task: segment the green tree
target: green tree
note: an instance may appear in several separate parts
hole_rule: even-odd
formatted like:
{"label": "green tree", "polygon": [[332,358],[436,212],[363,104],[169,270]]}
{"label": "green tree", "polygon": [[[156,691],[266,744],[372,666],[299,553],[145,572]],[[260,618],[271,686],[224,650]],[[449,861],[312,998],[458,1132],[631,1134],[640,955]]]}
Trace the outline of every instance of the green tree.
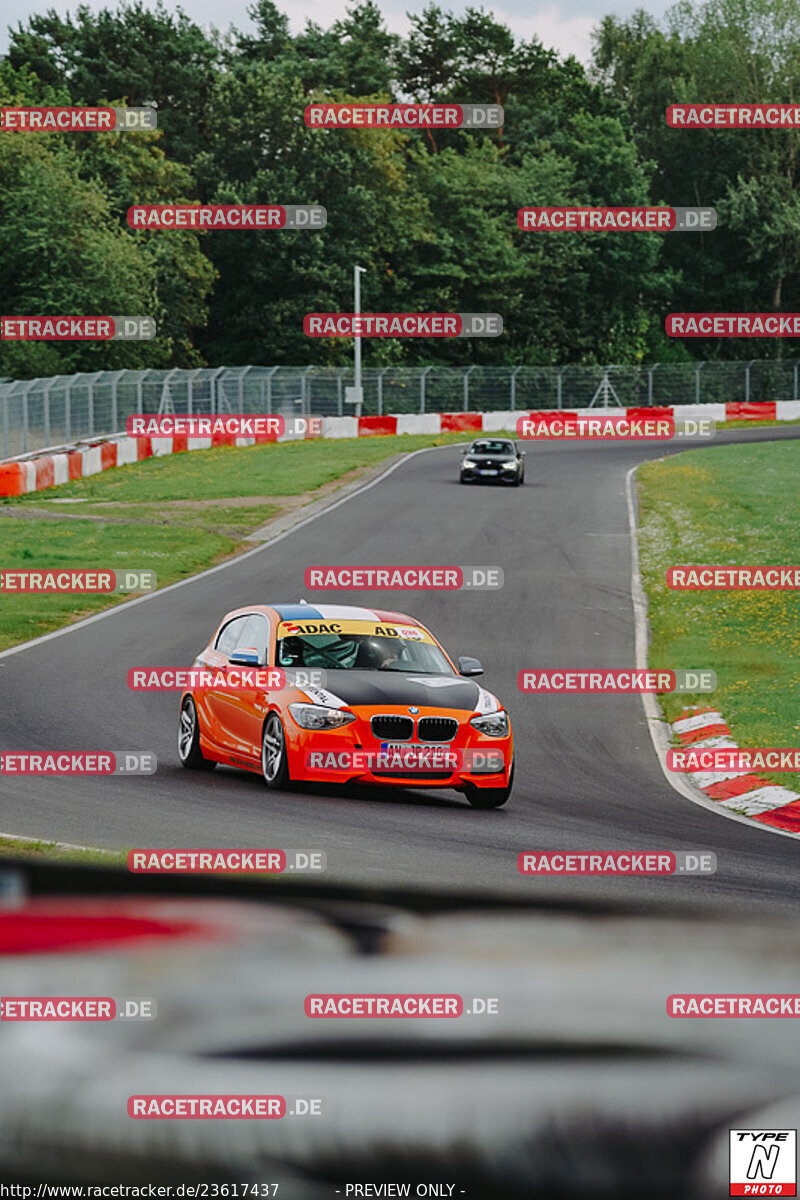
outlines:
{"label": "green tree", "polygon": [[155,105],[159,111],[158,119],[170,156],[189,162],[200,146],[215,69],[221,58],[221,46],[207,35],[179,9],[170,10],[159,0],[152,9],[141,0],[123,0],[115,10],[105,8],[95,12],[81,4],[73,17],[62,18],[53,10],[34,15],[10,33],[9,64],[16,69],[26,66],[47,85],[66,87],[74,104],[98,105],[115,96],[131,106]]}
{"label": "green tree", "polygon": [[[75,153],[51,140],[49,135],[23,134],[0,140],[0,208],[5,215],[0,231],[0,288],[4,297],[4,312],[15,315],[70,315],[153,314],[156,304],[155,272],[133,239],[120,229],[102,189],[80,178]],[[153,342],[68,342],[27,344],[5,341],[0,344],[0,373],[11,376],[159,365],[171,352],[168,338]]]}
{"label": "green tree", "polygon": [[238,61],[247,66],[255,61],[270,62],[293,53],[293,42],[290,32],[288,17],[279,10],[272,0],[256,0],[246,11],[257,27],[255,35],[248,35],[237,32],[234,37],[233,52],[228,55],[228,66],[235,66]]}
{"label": "green tree", "polygon": [[391,288],[392,257],[402,258],[409,243],[422,234],[423,199],[409,184],[403,153],[404,135],[388,130],[317,130],[306,127],[302,116],[305,99],[301,83],[284,61],[222,75],[218,80],[209,150],[197,167],[205,194],[216,202],[323,203],[328,211],[328,228],[320,232],[210,233],[206,248],[221,275],[212,306],[205,351],[210,361],[272,363],[345,362],[353,350],[344,343],[309,340],[301,329],[307,311],[350,311],[353,262],[369,266],[371,279],[380,281],[378,295]]}
{"label": "green tree", "polygon": [[134,135],[115,131],[111,133],[78,135],[76,143],[81,178],[101,186],[125,236],[134,242],[146,264],[154,285],[154,310],[165,351],[163,365],[188,367],[203,365],[204,359],[194,344],[208,319],[208,303],[217,274],[202,244],[214,235],[187,230],[132,230],[127,224],[127,209],[134,203],[169,204],[189,202],[196,197],[196,186],[191,172],[181,163],[170,160],[162,148],[161,132]]}
{"label": "green tree", "polygon": [[[655,161],[651,199],[669,204],[714,206],[718,214],[718,229],[707,235],[672,235],[665,239],[664,262],[680,279],[672,308],[690,311],[754,311],[796,308],[800,281],[800,211],[797,198],[799,131],[790,129],[684,130],[668,128],[664,112],[670,103],[719,102],[795,102],[800,90],[800,12],[794,0],[708,0],[701,5],[678,3],[659,24],[641,11],[624,22],[607,16],[595,40],[592,75],[628,108],[640,154]],[[796,352],[797,341],[718,339],[692,339],[691,353],[701,358],[743,358]]]}
{"label": "green tree", "polygon": [[346,10],[345,18],[337,19],[328,31],[309,21],[304,32],[295,39],[295,52],[301,64],[302,78],[305,89],[344,93],[361,98],[392,92],[395,56],[399,41],[398,36],[388,33],[379,5],[373,0],[362,0]]}

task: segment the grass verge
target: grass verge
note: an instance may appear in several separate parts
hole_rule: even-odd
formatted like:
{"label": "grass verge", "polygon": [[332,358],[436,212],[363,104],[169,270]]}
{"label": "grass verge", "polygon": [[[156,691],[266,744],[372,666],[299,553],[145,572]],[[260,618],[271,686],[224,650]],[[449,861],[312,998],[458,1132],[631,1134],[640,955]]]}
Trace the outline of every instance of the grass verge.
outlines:
{"label": "grass verge", "polygon": [[[236,448],[230,447],[152,458],[42,492],[0,501],[0,568],[34,570],[77,568],[147,568],[155,571],[161,588],[209,567],[236,553],[249,533],[273,519],[329,493],[399,452],[462,441],[470,436],[463,433],[295,442]],[[8,648],[125,601],[125,596],[35,595],[0,593],[0,649]]]}
{"label": "grass verge", "polygon": [[800,419],[783,420],[771,419],[749,419],[745,418],[717,423],[717,431],[724,431],[730,429],[769,427],[774,427],[778,428],[788,426],[796,426],[800,423]]}
{"label": "grass verge", "polygon": [[127,857],[125,851],[102,851],[90,848],[73,847],[49,841],[38,841],[8,837],[0,837],[0,859],[9,857],[47,861],[73,863],[111,867],[125,867]]}
{"label": "grass verge", "polygon": [[[51,841],[0,836],[0,868],[4,860],[25,860],[101,867],[127,871],[128,849],[106,850],[96,848],[75,846]],[[270,872],[253,873],[232,871],[225,874],[224,878],[267,885],[278,879],[285,879],[286,875],[277,876]],[[187,874],[188,879],[200,881],[221,877],[205,871]],[[5,865],[11,866],[11,861]]]}
{"label": "grass verge", "polygon": [[[637,471],[642,581],[647,594],[652,638],[649,661],[652,667],[711,668],[717,672],[718,690],[710,696],[664,696],[659,699],[670,721],[688,704],[714,705],[722,712],[740,747],[800,747],[800,715],[797,698],[800,681],[800,594],[795,592],[680,592],[667,589],[665,577],[668,566],[687,564],[740,565],[792,565],[800,562],[800,495],[795,485],[800,469],[800,440],[707,448],[644,464]],[[800,775],[775,773],[764,776],[800,792]]]}
{"label": "grass verge", "polygon": [[[153,503],[185,500],[206,501],[242,497],[288,497],[312,492],[353,472],[365,469],[400,451],[466,440],[470,434],[411,435],[269,443],[248,447],[222,446],[214,449],[153,458],[68,483],[47,492],[50,498]],[[26,503],[28,496],[14,499],[11,503]]]}

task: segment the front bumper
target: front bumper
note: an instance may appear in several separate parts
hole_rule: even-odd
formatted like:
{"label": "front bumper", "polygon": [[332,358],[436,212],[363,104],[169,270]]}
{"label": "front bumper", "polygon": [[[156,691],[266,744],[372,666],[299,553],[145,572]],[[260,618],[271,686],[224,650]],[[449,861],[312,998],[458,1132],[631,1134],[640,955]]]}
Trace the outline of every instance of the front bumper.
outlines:
{"label": "front bumper", "polygon": [[[371,733],[370,720],[372,715],[392,713],[392,709],[385,707],[366,711],[353,707],[357,720],[339,729],[322,731],[307,731],[297,726],[289,713],[285,717],[290,774],[292,779],[332,783],[353,783],[406,788],[497,788],[507,786],[513,758],[513,733],[510,726],[507,737],[498,738],[479,733],[468,721],[476,713],[459,710],[421,708],[419,716],[451,717],[459,721],[456,736],[448,743],[421,742],[414,736],[411,740],[390,744],[399,748],[395,754]],[[413,770],[403,770],[404,751],[411,751],[417,760]],[[395,714],[404,716],[407,710],[398,708]]]}
{"label": "front bumper", "polygon": [[492,469],[470,468],[461,467],[460,472],[462,479],[466,481],[477,481],[495,483],[509,482],[513,484],[519,477],[521,468],[517,467],[513,470],[506,470],[502,468]]}

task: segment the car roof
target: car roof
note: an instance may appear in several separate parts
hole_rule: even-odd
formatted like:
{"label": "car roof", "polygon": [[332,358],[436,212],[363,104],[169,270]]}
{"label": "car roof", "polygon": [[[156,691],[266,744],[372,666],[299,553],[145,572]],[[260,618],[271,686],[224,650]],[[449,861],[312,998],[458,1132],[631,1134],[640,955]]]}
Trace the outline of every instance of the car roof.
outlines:
{"label": "car roof", "polygon": [[425,627],[421,622],[406,614],[394,611],[374,609],[361,606],[301,603],[286,603],[270,605],[256,604],[245,606],[229,612],[223,617],[225,621],[236,616],[251,613],[262,613],[268,616],[276,616],[279,621],[313,620],[362,620],[369,621],[403,623]]}

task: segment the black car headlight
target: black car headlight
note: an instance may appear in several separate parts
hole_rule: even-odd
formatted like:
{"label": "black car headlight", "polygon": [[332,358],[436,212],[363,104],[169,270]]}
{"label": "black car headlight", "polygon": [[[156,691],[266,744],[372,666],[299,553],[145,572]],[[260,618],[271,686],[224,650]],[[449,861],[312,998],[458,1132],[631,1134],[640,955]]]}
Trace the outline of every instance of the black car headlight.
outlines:
{"label": "black car headlight", "polygon": [[502,468],[505,470],[517,470],[517,465],[516,461],[509,461],[502,464]]}
{"label": "black car headlight", "polygon": [[289,705],[289,710],[296,723],[301,727],[308,730],[317,730],[338,728],[352,722],[356,719],[355,714],[345,709],[339,709],[318,705],[303,703],[294,703]]}
{"label": "black car headlight", "polygon": [[509,725],[508,714],[501,709],[491,713],[472,717],[470,723],[478,732],[493,737],[506,737],[509,733]]}
{"label": "black car headlight", "polygon": [[462,459],[462,467],[470,469],[474,469],[478,465],[476,461],[468,458]]}

